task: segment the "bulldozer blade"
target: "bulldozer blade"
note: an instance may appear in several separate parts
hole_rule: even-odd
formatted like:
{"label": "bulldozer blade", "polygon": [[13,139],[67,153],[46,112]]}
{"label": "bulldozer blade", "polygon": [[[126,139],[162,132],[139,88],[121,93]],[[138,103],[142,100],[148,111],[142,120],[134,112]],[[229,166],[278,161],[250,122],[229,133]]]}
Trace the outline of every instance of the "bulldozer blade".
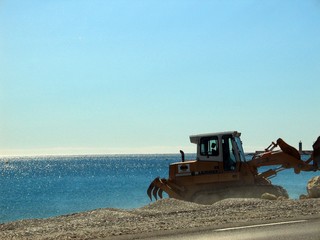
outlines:
{"label": "bulldozer blade", "polygon": [[315,168],[319,170],[320,168],[320,136],[319,136],[316,141],[313,145],[313,150],[314,148],[313,155],[313,163]]}

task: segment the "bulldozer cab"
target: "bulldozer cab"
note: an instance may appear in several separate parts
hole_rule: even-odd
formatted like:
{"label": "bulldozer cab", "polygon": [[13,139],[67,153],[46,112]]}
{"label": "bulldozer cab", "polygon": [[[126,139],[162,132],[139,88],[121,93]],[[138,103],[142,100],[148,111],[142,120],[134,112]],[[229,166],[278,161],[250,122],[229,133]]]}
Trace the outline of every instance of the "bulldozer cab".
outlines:
{"label": "bulldozer cab", "polygon": [[245,158],[240,137],[241,133],[235,131],[231,132],[214,133],[208,134],[194,135],[190,136],[190,142],[197,144],[197,161],[208,161],[219,162],[223,163],[224,171],[236,171],[239,169],[239,165],[241,161],[245,161]]}

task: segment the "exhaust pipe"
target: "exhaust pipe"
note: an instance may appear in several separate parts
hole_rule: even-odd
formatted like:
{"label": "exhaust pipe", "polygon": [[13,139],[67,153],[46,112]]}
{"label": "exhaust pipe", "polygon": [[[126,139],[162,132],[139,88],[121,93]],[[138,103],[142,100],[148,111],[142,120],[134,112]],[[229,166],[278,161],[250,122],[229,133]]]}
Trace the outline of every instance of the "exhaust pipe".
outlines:
{"label": "exhaust pipe", "polygon": [[183,151],[181,149],[180,151],[181,157],[181,161],[184,162],[185,160],[185,155]]}

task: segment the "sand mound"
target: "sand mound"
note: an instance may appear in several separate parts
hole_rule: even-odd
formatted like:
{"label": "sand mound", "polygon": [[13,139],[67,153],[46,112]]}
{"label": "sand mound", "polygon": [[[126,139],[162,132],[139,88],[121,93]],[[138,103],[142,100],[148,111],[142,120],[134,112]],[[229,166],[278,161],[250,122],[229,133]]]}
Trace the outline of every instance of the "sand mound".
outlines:
{"label": "sand mound", "polygon": [[155,202],[153,202],[148,205],[138,209],[138,211],[147,211],[164,212],[169,212],[186,211],[186,210],[190,211],[198,209],[204,207],[204,205],[202,205],[195,203],[179,200],[171,198],[166,198],[168,199],[162,199]]}

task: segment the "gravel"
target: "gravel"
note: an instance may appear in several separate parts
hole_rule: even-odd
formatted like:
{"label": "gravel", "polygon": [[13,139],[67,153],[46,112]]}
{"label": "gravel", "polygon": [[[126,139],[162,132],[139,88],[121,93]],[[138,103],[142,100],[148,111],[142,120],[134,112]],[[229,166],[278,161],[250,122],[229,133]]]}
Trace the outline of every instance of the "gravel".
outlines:
{"label": "gravel", "polygon": [[32,219],[0,224],[0,239],[127,239],[138,238],[144,234],[155,234],[164,233],[167,231],[187,230],[206,227],[218,227],[223,225],[232,223],[261,222],[279,219],[291,219],[300,218],[304,216],[316,215],[320,215],[320,199],[290,200],[286,199],[280,200],[248,199],[226,199],[215,203],[211,205],[204,205],[172,199],[164,199],[150,204],[141,208],[131,210],[111,209],[100,209],[45,219]]}

